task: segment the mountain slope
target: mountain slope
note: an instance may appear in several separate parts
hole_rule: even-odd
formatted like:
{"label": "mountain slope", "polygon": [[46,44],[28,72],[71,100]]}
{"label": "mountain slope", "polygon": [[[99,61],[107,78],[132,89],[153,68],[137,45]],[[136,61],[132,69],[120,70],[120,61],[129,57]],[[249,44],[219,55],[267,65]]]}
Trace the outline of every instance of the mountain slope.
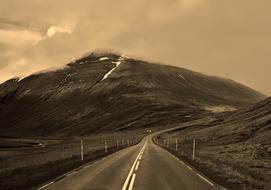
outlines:
{"label": "mountain slope", "polygon": [[[216,178],[217,182],[223,182],[226,187],[230,189],[270,189],[271,185],[270,180],[271,158],[271,96],[269,98],[231,113],[224,114],[220,114],[220,119],[210,123],[197,125],[183,129],[174,131],[171,138],[173,139],[179,139],[180,144],[179,145],[180,155],[184,156],[187,160],[191,162],[191,154],[190,150],[192,146],[193,139],[196,139],[196,159],[193,163]],[[171,137],[165,135],[163,138],[167,139]],[[172,144],[173,148],[175,148],[175,144]]]}
{"label": "mountain slope", "polygon": [[[271,130],[271,97],[268,98],[253,105],[251,105],[238,111],[233,113],[222,122],[219,132],[220,133],[216,132],[216,134],[221,134],[221,137],[217,136],[221,142],[226,143],[228,142],[233,143],[245,142],[253,144],[260,143],[259,145],[266,145],[270,146]],[[269,152],[271,158],[271,148]],[[215,128],[212,129],[215,130]]]}
{"label": "mountain slope", "polygon": [[84,135],[95,132],[121,130],[147,127],[169,123],[173,123],[201,112],[208,106],[228,106],[237,108],[263,99],[264,95],[231,80],[208,76],[184,69],[171,66],[152,64],[147,62],[124,57],[111,53],[93,53],[69,64],[63,69],[55,71],[40,73],[21,79],[12,79],[0,85],[0,131],[2,135],[11,136]]}
{"label": "mountain slope", "polygon": [[271,97],[254,104],[245,107],[237,111],[225,114],[221,114],[219,117],[220,119],[206,125],[197,126],[192,130],[188,129],[191,136],[196,136],[204,141],[209,142],[215,142],[217,146],[231,144],[232,148],[234,144],[241,146],[245,146],[247,151],[253,151],[256,147],[257,144],[261,150],[261,146],[265,146],[267,155],[268,153],[271,158],[271,151],[270,147],[271,129]]}

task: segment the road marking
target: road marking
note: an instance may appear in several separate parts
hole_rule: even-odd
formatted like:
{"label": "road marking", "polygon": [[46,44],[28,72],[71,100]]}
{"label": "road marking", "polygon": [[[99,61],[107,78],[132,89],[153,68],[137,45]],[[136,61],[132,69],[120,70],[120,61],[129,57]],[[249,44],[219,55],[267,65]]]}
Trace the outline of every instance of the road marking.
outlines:
{"label": "road marking", "polygon": [[55,182],[53,181],[37,189],[40,190],[41,190],[49,186]]}
{"label": "road marking", "polygon": [[122,188],[122,190],[126,190],[129,180],[133,172],[134,168],[139,156],[139,153],[133,164],[127,177]]}
{"label": "road marking", "polygon": [[66,176],[67,177],[73,174],[74,173],[69,173],[64,175]]}
{"label": "road marking", "polygon": [[134,183],[136,175],[135,173],[134,173],[131,180],[128,190],[132,190],[133,188]]}
{"label": "road marking", "polygon": [[[189,166],[184,162],[182,161],[174,155],[169,152],[166,150],[162,148],[163,150],[168,152],[170,156],[171,156],[175,159],[180,163],[186,166],[186,167],[197,175],[206,182],[212,186],[215,186],[215,184],[211,182],[211,181],[199,174],[199,173]],[[159,147],[161,148],[160,145]]]}
{"label": "road marking", "polygon": [[193,170],[190,166],[186,165],[186,166],[189,170],[193,171]]}
{"label": "road marking", "polygon": [[122,190],[126,190],[131,177],[132,175],[132,178],[129,186],[129,190],[130,190],[130,186],[131,188],[133,187],[133,183],[131,187],[131,185],[132,181],[134,183],[135,178],[135,174],[133,174],[134,170],[138,160],[140,159],[138,158],[143,156],[142,155],[147,143],[145,142],[142,148],[136,158],[131,168],[125,181],[123,185]]}
{"label": "road marking", "polygon": [[137,161],[136,168],[135,166],[135,171],[139,170],[138,169],[138,168],[140,161]]}
{"label": "road marking", "polygon": [[75,174],[75,172],[72,172],[65,175],[67,177],[71,175]]}
{"label": "road marking", "polygon": [[201,175],[197,173],[198,176],[212,186],[214,186],[214,184],[207,179]]}
{"label": "road marking", "polygon": [[54,183],[55,183],[61,179],[68,176],[77,173],[75,172],[85,168],[92,166],[95,164],[99,163],[101,160],[108,159],[119,153],[119,152],[124,150],[125,149],[120,149],[122,150],[117,151],[102,158],[95,161],[93,161],[89,163],[88,164],[88,165],[84,167],[80,166],[77,168],[54,179],[54,181],[52,181],[45,185],[41,187],[37,188],[37,190],[41,190],[44,189]]}

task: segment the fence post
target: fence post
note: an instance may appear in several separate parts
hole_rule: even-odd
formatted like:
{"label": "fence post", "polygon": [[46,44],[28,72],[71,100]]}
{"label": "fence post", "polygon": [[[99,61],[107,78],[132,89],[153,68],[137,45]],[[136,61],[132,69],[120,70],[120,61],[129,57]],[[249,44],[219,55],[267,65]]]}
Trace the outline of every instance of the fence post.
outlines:
{"label": "fence post", "polygon": [[106,139],[104,144],[105,152],[107,152],[107,143]]}
{"label": "fence post", "polygon": [[176,137],[176,143],[175,150],[178,151],[178,139]]}
{"label": "fence post", "polygon": [[119,149],[119,140],[117,140],[117,149]]}
{"label": "fence post", "polygon": [[193,142],[193,151],[192,160],[195,160],[195,155],[196,141],[194,137]]}
{"label": "fence post", "polygon": [[63,145],[62,154],[62,159],[66,158],[65,157],[65,147]]}
{"label": "fence post", "polygon": [[84,158],[84,150],[83,143],[83,139],[81,139],[81,159],[83,162]]}

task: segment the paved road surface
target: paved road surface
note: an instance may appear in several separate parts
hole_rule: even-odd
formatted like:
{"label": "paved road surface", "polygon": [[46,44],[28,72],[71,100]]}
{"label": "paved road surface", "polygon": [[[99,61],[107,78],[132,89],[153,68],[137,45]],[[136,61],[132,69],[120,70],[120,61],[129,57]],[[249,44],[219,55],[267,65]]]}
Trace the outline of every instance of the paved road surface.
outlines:
{"label": "paved road surface", "polygon": [[140,144],[124,149],[105,158],[76,172],[74,172],[62,179],[43,189],[54,190],[133,190],[202,190],[214,190],[215,188],[211,183],[180,161],[163,149],[153,143],[151,139],[152,135],[148,135]]}

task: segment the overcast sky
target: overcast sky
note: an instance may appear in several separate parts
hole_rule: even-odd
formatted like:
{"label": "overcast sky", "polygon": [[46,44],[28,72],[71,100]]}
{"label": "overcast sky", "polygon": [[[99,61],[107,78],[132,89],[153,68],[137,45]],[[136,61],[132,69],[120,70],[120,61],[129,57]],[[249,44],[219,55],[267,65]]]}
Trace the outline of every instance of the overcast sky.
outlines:
{"label": "overcast sky", "polygon": [[271,0],[75,0],[0,0],[0,83],[15,76],[23,76],[40,70],[63,65],[73,57],[98,48],[112,49],[137,57],[190,69],[212,75],[227,77],[245,84],[266,94],[271,96],[271,19]]}

